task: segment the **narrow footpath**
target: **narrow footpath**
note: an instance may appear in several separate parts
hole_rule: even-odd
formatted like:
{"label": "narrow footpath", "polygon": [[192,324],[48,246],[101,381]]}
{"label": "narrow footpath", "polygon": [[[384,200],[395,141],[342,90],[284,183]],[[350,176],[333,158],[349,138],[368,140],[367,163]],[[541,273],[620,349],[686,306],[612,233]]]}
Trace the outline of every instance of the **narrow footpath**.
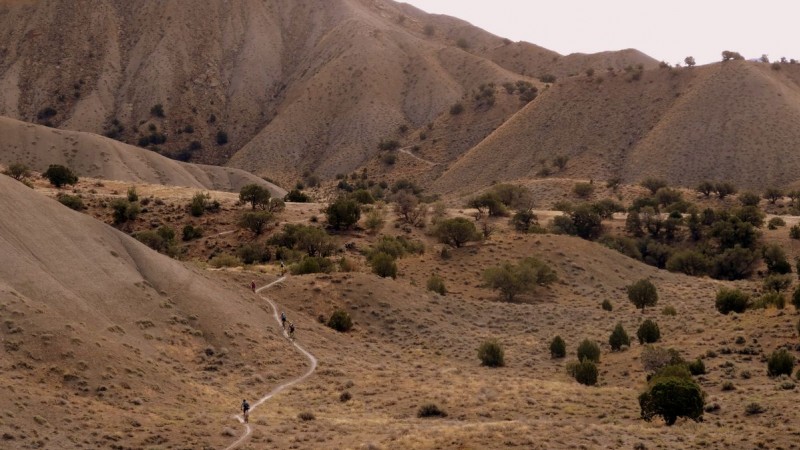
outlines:
{"label": "narrow footpath", "polygon": [[[290,341],[295,348],[306,357],[309,362],[309,367],[307,371],[301,375],[277,386],[268,393],[251,404],[250,413],[251,417],[253,412],[256,408],[270,399],[282,391],[304,380],[312,374],[316,370],[318,362],[315,356],[306,350],[295,341],[290,339],[286,330],[282,328],[277,306],[272,300],[259,294],[263,290],[268,289],[276,285],[285,280],[284,276],[272,282],[255,290],[260,297],[268,302],[273,311],[273,316],[282,331],[283,336]],[[226,448],[226,450],[232,450],[238,447],[248,440],[252,433],[252,429],[250,424],[244,422],[244,417],[240,414],[234,416],[244,427],[244,433],[240,436],[238,440]]]}

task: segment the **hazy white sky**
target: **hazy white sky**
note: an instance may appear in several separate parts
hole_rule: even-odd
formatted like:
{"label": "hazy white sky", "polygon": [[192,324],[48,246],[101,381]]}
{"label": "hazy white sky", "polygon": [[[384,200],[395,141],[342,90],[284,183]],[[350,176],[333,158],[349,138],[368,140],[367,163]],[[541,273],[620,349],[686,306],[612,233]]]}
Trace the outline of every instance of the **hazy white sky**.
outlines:
{"label": "hazy white sky", "polygon": [[782,57],[800,59],[800,0],[760,0],[752,1],[730,0],[549,0],[401,0],[431,13],[447,14],[467,21],[494,34],[517,41],[527,41],[564,54],[578,52],[587,53],[628,48],[635,48],[658,60],[664,60],[672,64],[680,62],[688,55],[693,55],[699,65],[720,60],[722,50],[738,51],[746,58],[757,58],[766,52],[772,61]]}

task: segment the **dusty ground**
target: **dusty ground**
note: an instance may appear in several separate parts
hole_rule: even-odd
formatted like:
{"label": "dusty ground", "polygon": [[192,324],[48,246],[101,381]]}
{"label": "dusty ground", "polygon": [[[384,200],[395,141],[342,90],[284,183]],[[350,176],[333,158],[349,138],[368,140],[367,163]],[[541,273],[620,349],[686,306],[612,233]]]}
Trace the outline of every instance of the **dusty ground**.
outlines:
{"label": "dusty ground", "polygon": [[[517,234],[508,228],[507,219],[496,219],[497,230],[488,241],[453,250],[448,260],[439,255],[440,246],[423,229],[396,227],[392,213],[381,234],[403,235],[425,243],[425,254],[401,259],[396,281],[371,275],[360,253],[379,237],[359,231],[338,236],[339,243],[355,242],[356,248],[339,254],[355,262],[358,272],[295,276],[266,292],[298,327],[297,340],[319,359],[319,369],[308,380],[278,395],[252,413],[253,435],[244,448],[631,448],[640,443],[649,448],[796,448],[795,390],[780,387],[787,381],[767,378],[764,357],[780,345],[797,343],[795,309],[750,311],[742,315],[722,316],[713,307],[715,291],[724,284],[756,289],[759,280],[729,283],[659,271],[593,243],[565,236]],[[204,318],[216,314],[185,298],[179,314],[143,303],[141,312],[121,316],[151,320],[156,326],[139,331],[123,319],[116,323],[133,340],[110,357],[101,337],[80,337],[81,342],[98,342],[101,346],[75,349],[77,361],[103,361],[101,365],[72,363],[62,350],[39,356],[57,324],[34,319],[37,294],[29,291],[23,304],[12,294],[4,296],[4,309],[19,317],[3,329],[5,342],[18,340],[10,330],[22,324],[23,351],[4,349],[11,357],[3,371],[8,393],[3,404],[11,414],[0,419],[0,431],[10,436],[9,444],[23,448],[39,445],[84,448],[111,445],[135,448],[221,448],[235,441],[242,428],[231,418],[241,397],[256,398],[306,369],[305,358],[280,339],[267,306],[249,297],[245,287],[254,277],[260,286],[274,279],[278,269],[273,262],[258,267],[194,272],[191,278],[214,285],[228,313],[216,319]],[[613,326],[620,321],[632,337],[643,318],[657,319],[663,336],[659,345],[679,349],[686,359],[703,358],[709,373],[699,378],[709,403],[720,406],[700,423],[681,421],[674,427],[640,421],[637,397],[646,383],[638,342],[624,352],[611,352],[606,342]],[[482,285],[480,275],[488,266],[533,255],[554,267],[560,281],[509,304]],[[185,205],[196,190],[137,185],[140,197],[162,198],[164,210],[154,209],[137,227],[169,218],[175,227],[189,220]],[[595,339],[603,347],[598,387],[578,385],[564,370],[583,338]],[[623,286],[648,276],[659,288],[659,304],[642,314],[627,301]],[[240,207],[234,194],[210,193],[224,205],[220,213],[203,215],[208,234],[228,231]],[[506,350],[506,368],[481,368],[476,349],[486,338],[497,338]],[[225,252],[251,237],[238,232],[201,239],[188,260],[203,261],[208,242]],[[89,200],[125,194],[128,184],[90,181],[76,189]],[[318,316],[328,317],[335,308],[345,308],[356,320],[353,332],[340,334],[319,323]],[[324,217],[319,204],[288,204],[279,222],[309,222],[312,216]],[[207,346],[228,348],[226,362],[214,373],[203,369],[215,358],[202,356]],[[45,376],[50,366],[83,373],[84,384],[70,388],[63,375]],[[419,419],[415,413],[424,403],[435,403],[449,414],[445,419]],[[548,344],[556,334],[567,341],[568,358],[551,360]],[[428,277],[435,273],[444,279],[449,293],[444,297],[424,290]],[[785,227],[764,234],[795,254]],[[232,328],[240,330],[223,344],[205,340]],[[745,406],[755,402],[766,408],[763,414],[745,415]],[[202,335],[187,340],[183,316],[191,329],[207,329]],[[36,190],[50,197],[56,192],[36,180]],[[599,308],[605,298],[613,303],[612,313]],[[623,196],[636,195],[637,187],[622,187]],[[136,381],[135,373],[150,373],[150,381]],[[666,305],[676,308],[677,316],[661,314]],[[45,435],[41,427],[59,429],[59,435]],[[732,381],[736,390],[722,391],[724,381]],[[449,215],[470,215],[468,210],[451,209]],[[299,413],[312,413],[315,420],[299,420]],[[160,345],[153,348],[144,334],[150,334]],[[606,225],[611,229],[623,223],[620,217]],[[558,213],[539,211],[542,220]],[[789,226],[799,218],[785,217]],[[345,390],[352,398],[341,402]],[[147,406],[146,416],[137,402]]]}

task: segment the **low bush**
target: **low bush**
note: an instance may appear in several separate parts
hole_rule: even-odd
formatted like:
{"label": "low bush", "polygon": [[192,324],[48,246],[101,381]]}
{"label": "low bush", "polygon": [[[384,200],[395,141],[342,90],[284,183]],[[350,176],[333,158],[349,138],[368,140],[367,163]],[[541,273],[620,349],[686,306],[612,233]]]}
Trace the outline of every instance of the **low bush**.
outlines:
{"label": "low bush", "polygon": [[237,267],[241,265],[241,263],[237,257],[233,255],[227,254],[220,254],[212,257],[208,264],[215,268],[230,267]]}
{"label": "low bush", "polygon": [[769,357],[767,362],[768,368],[767,372],[769,377],[775,377],[781,375],[786,375],[791,376],[795,363],[795,357],[785,349],[783,348],[772,353]]}
{"label": "low bush", "polygon": [[613,309],[612,303],[607,299],[605,299],[601,304],[601,308],[605,311],[611,312]]}
{"label": "low bush", "polygon": [[600,362],[600,358],[601,352],[599,347],[596,343],[589,340],[585,338],[577,348],[577,357],[579,361],[588,360],[598,363]]}
{"label": "low bush", "polygon": [[202,229],[189,224],[184,227],[182,231],[182,241],[190,241],[202,237],[203,233]]}
{"label": "low bush", "polygon": [[333,261],[326,257],[313,256],[306,256],[299,262],[290,266],[289,270],[294,275],[299,275],[315,273],[328,273],[332,271],[334,267]]}
{"label": "low bush", "polygon": [[716,296],[715,307],[721,313],[726,315],[731,312],[742,313],[747,309],[750,303],[749,295],[737,289],[720,288]]}
{"label": "low bush", "polygon": [[589,386],[593,386],[597,383],[598,375],[598,370],[595,362],[585,359],[578,362],[573,362],[567,365],[567,370],[569,374],[575,378],[575,380],[582,384]]}
{"label": "low bush", "polygon": [[618,351],[624,346],[630,347],[630,339],[628,335],[620,322],[615,327],[611,334],[609,338],[609,344],[613,351]]}
{"label": "low bush", "polygon": [[353,326],[352,320],[349,314],[345,311],[341,309],[336,309],[331,315],[327,322],[327,326],[337,331],[342,332],[346,332],[351,330]]}
{"label": "low bush", "polygon": [[436,405],[431,403],[423,405],[418,409],[417,415],[419,418],[440,417],[447,417],[447,413]]}
{"label": "low bush", "polygon": [[566,356],[566,345],[564,340],[560,336],[556,336],[551,342],[549,347],[551,356],[553,358],[562,358]]}
{"label": "low bush", "polygon": [[637,337],[640,343],[640,344],[651,343],[657,342],[660,338],[660,331],[658,326],[656,322],[647,318],[640,326],[637,332]]}
{"label": "low bush", "polygon": [[688,368],[691,374],[696,376],[697,375],[701,375],[706,373],[706,369],[702,359],[698,358],[688,364]]}
{"label": "low bush", "polygon": [[59,194],[56,199],[62,204],[73,210],[80,211],[86,208],[82,200],[79,196],[64,194]]}
{"label": "low bush", "polygon": [[384,252],[378,252],[371,255],[369,259],[369,263],[372,268],[373,273],[379,276],[386,278],[390,277],[395,279],[397,275],[397,265],[394,258],[390,255]]}
{"label": "low bush", "polygon": [[478,356],[482,365],[489,367],[500,367],[504,366],[504,351],[500,343],[496,340],[492,339],[484,342],[478,349]]}
{"label": "low bush", "polygon": [[704,408],[704,395],[698,384],[694,381],[683,366],[667,366],[653,376],[648,383],[648,389],[639,396],[639,402],[641,410],[641,417],[648,422],[657,416],[662,416],[667,426],[674,425],[678,417],[685,417],[697,421],[701,420]]}
{"label": "low bush", "polygon": [[439,276],[435,274],[428,279],[427,284],[427,290],[435,292],[441,295],[446,295],[447,292],[444,280]]}

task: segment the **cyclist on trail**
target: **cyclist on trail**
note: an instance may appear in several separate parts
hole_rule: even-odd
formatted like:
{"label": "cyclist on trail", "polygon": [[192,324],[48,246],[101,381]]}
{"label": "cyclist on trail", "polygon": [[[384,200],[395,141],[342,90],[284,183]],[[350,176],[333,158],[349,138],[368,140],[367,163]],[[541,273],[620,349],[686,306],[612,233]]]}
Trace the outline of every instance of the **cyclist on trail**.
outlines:
{"label": "cyclist on trail", "polygon": [[287,328],[286,327],[286,323],[287,319],[285,312],[281,312],[281,316],[280,316],[283,329]]}
{"label": "cyclist on trail", "polygon": [[250,406],[246,399],[243,399],[241,407],[242,409],[244,422],[247,423],[249,422],[249,414]]}
{"label": "cyclist on trail", "polygon": [[295,327],[293,323],[290,323],[289,326],[289,337],[292,338],[293,338],[295,329]]}
{"label": "cyclist on trail", "polygon": [[256,290],[256,284],[254,280],[252,280],[250,286],[252,291],[255,292]]}

